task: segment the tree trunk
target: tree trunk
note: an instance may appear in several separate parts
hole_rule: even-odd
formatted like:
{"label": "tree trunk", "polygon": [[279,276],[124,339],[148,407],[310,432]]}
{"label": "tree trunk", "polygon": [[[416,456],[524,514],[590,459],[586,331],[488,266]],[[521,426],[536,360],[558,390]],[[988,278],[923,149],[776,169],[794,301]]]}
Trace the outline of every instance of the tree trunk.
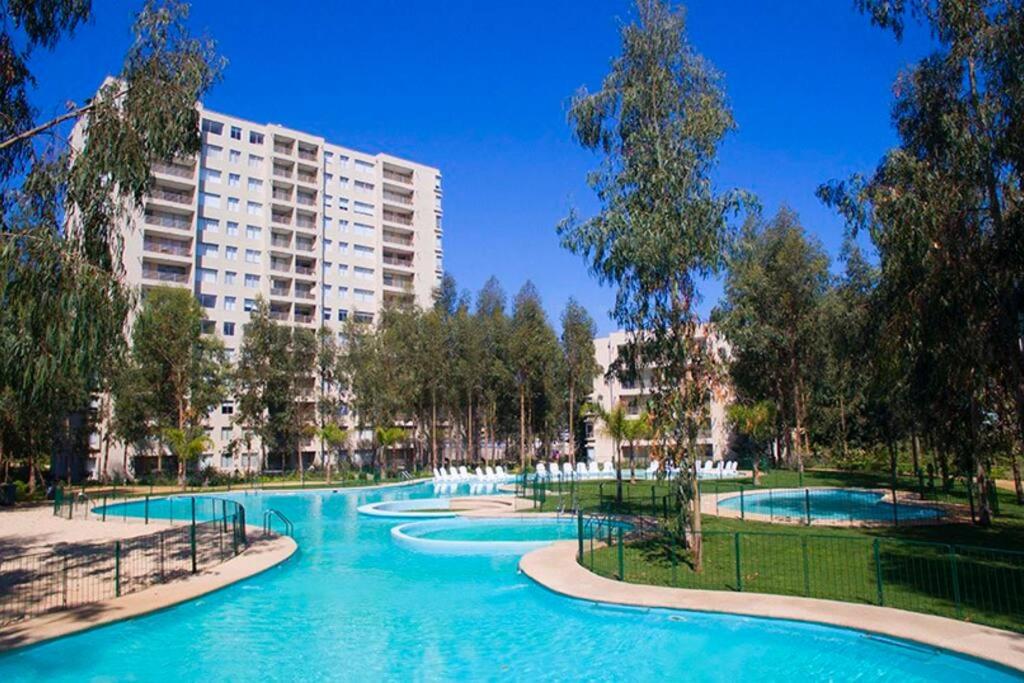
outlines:
{"label": "tree trunk", "polygon": [[569,396],[568,409],[568,453],[572,467],[575,469],[576,464],[575,451],[574,416],[574,386],[570,381],[568,389]]}
{"label": "tree trunk", "polygon": [[848,447],[846,422],[845,399],[840,391],[839,401],[840,413],[841,447],[844,460],[848,459]]}
{"label": "tree trunk", "polygon": [[702,572],[702,514],[699,487],[699,480],[697,472],[696,443],[692,438],[690,444],[691,476],[691,499],[692,509],[691,526],[693,539],[692,552],[695,571]]}
{"label": "tree trunk", "polygon": [[432,387],[431,392],[431,452],[432,466],[435,470],[438,466],[437,447],[437,416],[436,393],[436,389]]}
{"label": "tree trunk", "polygon": [[521,467],[524,474],[527,470],[527,461],[525,439],[525,388],[521,386],[519,390],[520,436],[520,447]]}
{"label": "tree trunk", "polygon": [[1013,477],[1016,499],[1018,505],[1024,505],[1024,484],[1022,484],[1022,478],[1017,449],[1015,447],[1011,449],[1011,468]]}
{"label": "tree trunk", "polygon": [[920,469],[920,440],[916,430],[915,430],[911,438],[912,462],[913,473],[916,477]]}
{"label": "tree trunk", "polygon": [[630,484],[636,484],[635,467],[635,442],[631,440],[629,445],[630,451],[629,461],[630,467]]}
{"label": "tree trunk", "polygon": [[976,471],[977,493],[978,502],[977,504],[979,516],[978,522],[980,526],[987,527],[991,526],[991,520],[990,481],[983,463],[980,458],[975,458],[976,462]]}
{"label": "tree trunk", "polygon": [[621,443],[617,440],[613,442],[616,471],[616,504],[621,505],[623,498],[622,465],[621,460]]}

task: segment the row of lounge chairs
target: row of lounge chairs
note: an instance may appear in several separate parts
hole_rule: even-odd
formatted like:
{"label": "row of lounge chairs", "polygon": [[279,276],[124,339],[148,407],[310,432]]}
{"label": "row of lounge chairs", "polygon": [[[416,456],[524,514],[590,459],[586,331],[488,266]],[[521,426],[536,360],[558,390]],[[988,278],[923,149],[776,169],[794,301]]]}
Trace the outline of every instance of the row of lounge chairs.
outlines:
{"label": "row of lounge chairs", "polygon": [[493,467],[488,465],[484,468],[477,466],[472,474],[466,466],[450,467],[443,467],[433,469],[433,479],[435,483],[443,484],[464,483],[496,483],[505,481],[510,477],[500,465]]}

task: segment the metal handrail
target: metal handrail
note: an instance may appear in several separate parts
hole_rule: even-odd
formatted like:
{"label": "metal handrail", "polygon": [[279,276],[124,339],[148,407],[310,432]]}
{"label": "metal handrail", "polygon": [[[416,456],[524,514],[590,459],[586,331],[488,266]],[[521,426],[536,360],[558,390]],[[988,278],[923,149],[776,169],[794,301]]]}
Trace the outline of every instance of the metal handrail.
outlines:
{"label": "metal handrail", "polygon": [[271,508],[264,511],[263,520],[263,533],[266,535],[272,532],[273,519],[276,517],[283,523],[285,530],[285,535],[294,536],[294,526],[290,520],[281,512],[275,509]]}

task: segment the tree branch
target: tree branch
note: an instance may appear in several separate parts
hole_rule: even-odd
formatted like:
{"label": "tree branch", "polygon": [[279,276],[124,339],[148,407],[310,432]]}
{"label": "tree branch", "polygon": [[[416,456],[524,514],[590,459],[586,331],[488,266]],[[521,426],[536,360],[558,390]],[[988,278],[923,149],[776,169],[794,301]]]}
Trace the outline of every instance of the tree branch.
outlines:
{"label": "tree branch", "polygon": [[17,134],[7,139],[0,143],[0,152],[17,143],[35,136],[68,120],[79,117],[94,107],[94,102],[88,104],[70,111],[32,128]]}

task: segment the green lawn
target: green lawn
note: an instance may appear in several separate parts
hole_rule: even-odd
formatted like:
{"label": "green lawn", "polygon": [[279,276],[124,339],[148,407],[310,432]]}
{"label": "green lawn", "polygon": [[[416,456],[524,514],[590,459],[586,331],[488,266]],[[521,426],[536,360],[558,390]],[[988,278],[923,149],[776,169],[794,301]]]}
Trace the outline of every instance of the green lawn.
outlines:
{"label": "green lawn", "polygon": [[[1016,505],[1012,492],[999,492],[999,514],[989,530],[968,524],[946,524],[926,526],[878,527],[869,529],[775,524],[704,515],[704,560],[699,572],[692,564],[690,554],[669,534],[652,534],[623,543],[620,571],[619,546],[601,547],[597,541],[607,540],[608,531],[592,521],[585,532],[584,563],[598,574],[638,583],[718,590],[737,590],[832,599],[889,606],[953,617],[1024,632],[1024,507]],[[614,482],[585,482],[571,489],[550,484],[544,494],[543,509],[558,509],[559,501],[575,495],[585,512],[606,512],[615,489]],[[669,486],[663,483],[639,482],[633,485],[625,484],[623,512],[661,516]],[[888,477],[860,473],[808,472],[803,479],[806,486],[883,487]],[[792,472],[774,472],[764,475],[761,487],[797,487],[800,476]],[[717,485],[721,493],[749,486],[750,481],[706,483],[704,493]],[[968,500],[962,487],[940,495],[945,500]],[[902,488],[917,490],[917,481],[904,478]]]}

